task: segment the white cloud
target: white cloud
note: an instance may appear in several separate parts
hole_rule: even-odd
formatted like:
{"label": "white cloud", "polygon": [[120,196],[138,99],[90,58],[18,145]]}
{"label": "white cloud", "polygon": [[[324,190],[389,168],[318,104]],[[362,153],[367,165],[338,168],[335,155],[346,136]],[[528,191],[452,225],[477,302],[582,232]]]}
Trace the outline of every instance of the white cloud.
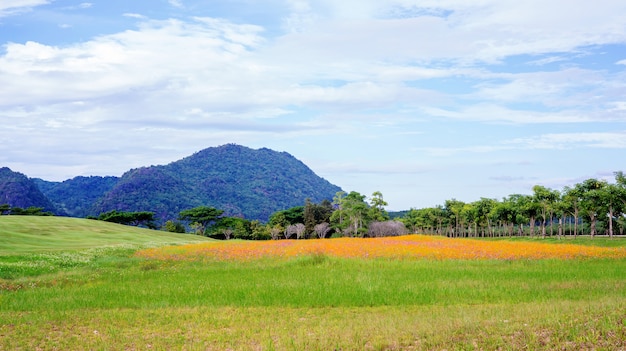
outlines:
{"label": "white cloud", "polygon": [[626,130],[619,132],[603,132],[557,133],[545,134],[537,137],[516,139],[509,142],[507,144],[522,146],[529,149],[562,149],[585,148],[620,149],[626,149]]}
{"label": "white cloud", "polygon": [[34,7],[50,3],[50,0],[3,0],[0,4],[0,18],[12,15],[32,9]]}
{"label": "white cloud", "polygon": [[171,6],[175,7],[180,8],[184,7],[183,2],[182,0],[168,0],[168,2]]}

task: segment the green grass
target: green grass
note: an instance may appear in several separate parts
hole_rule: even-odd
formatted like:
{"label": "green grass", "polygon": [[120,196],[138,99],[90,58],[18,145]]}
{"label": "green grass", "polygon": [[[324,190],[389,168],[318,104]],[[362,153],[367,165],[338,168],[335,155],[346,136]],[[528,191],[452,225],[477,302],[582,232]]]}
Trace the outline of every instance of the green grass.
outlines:
{"label": "green grass", "polygon": [[[238,350],[431,350],[552,349],[569,350],[592,349],[617,350],[626,348],[626,260],[591,259],[566,261],[554,260],[487,261],[375,260],[341,259],[318,255],[282,261],[268,259],[254,262],[168,262],[139,259],[131,256],[138,246],[154,243],[145,238],[124,239],[127,227],[112,227],[106,247],[98,247],[98,230],[105,230],[101,222],[90,222],[67,237],[61,230],[48,234],[57,240],[52,251],[40,249],[28,254],[25,242],[18,242],[19,254],[0,256],[0,271],[5,276],[0,281],[0,350],[24,349],[123,350],[131,349]],[[58,250],[69,237],[79,246],[84,250]],[[23,229],[26,225],[17,221],[16,226]],[[160,234],[149,230],[138,233]]]}
{"label": "green grass", "polygon": [[191,235],[185,235],[163,232],[93,220],[61,217],[19,216],[0,216],[0,256],[26,253],[75,250],[79,249],[100,248],[104,246],[143,246],[173,244],[208,240],[207,238]]}

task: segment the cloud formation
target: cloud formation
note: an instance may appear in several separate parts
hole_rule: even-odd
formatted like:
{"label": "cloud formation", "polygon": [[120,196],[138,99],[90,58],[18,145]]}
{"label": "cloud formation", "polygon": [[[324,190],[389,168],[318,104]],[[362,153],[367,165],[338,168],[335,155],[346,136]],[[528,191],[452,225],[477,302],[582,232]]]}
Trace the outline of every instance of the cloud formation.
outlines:
{"label": "cloud formation", "polygon": [[[121,10],[101,1],[78,2],[70,8],[57,2],[41,0],[7,0],[0,7],[0,111],[1,162],[31,175],[57,180],[84,174],[117,174],[131,167],[169,162],[208,146],[234,142],[254,147],[267,147],[291,152],[338,185],[367,193],[380,190],[397,193],[400,208],[409,207],[412,200],[400,198],[399,183],[406,187],[417,174],[441,188],[474,171],[477,184],[499,179],[518,179],[519,165],[533,158],[523,171],[535,174],[526,179],[572,179],[560,173],[574,171],[573,166],[545,170],[529,164],[548,164],[546,150],[559,150],[570,163],[577,163],[579,155],[603,149],[611,156],[623,151],[626,116],[625,83],[626,4],[622,1],[566,1],[538,2],[434,0],[348,1],[317,0],[215,1],[210,6],[195,0],[158,2],[138,1]],[[78,10],[93,21],[95,35],[67,41],[79,31],[63,14]],[[30,34],[12,20],[33,21],[46,16],[60,32]],[[594,172],[616,170],[625,164],[593,161]],[[503,171],[494,165],[503,159],[513,159],[515,165]],[[464,169],[456,179],[446,174],[456,167]],[[419,195],[434,201],[438,194]],[[358,174],[370,174],[367,179],[358,180]]]}

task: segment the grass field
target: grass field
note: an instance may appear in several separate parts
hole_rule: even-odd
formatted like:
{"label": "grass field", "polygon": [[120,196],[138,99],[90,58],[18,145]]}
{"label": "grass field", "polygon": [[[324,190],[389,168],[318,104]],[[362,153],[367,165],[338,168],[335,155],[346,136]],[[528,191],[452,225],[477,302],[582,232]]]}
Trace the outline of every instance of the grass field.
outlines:
{"label": "grass field", "polygon": [[[263,255],[250,259],[212,256],[207,259],[197,255],[208,247],[240,249],[246,242],[222,242],[158,249],[164,245],[207,240],[189,235],[175,235],[84,220],[42,218],[36,223],[31,218],[0,216],[0,350],[306,350],[544,350],[626,350],[626,259],[619,255],[578,257],[501,259],[418,258],[396,257],[345,257],[320,250],[278,257]],[[579,238],[566,244],[584,244],[587,248],[623,251],[626,241]],[[544,243],[573,250],[567,245],[534,239],[529,244]],[[325,240],[322,244],[337,250],[342,241]],[[29,242],[38,239],[42,234],[47,244]],[[525,245],[530,240],[520,240],[514,244]],[[192,256],[179,255],[197,249]],[[286,241],[265,244],[286,245]]]}

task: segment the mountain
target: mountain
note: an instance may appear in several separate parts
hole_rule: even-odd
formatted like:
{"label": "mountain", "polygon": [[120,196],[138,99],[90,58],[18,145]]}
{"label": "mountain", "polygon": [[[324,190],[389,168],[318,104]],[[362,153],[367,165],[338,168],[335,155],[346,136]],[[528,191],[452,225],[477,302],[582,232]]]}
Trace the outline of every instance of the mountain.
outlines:
{"label": "mountain", "polygon": [[63,213],[57,210],[53,204],[42,192],[35,183],[35,182],[22,173],[15,172],[5,166],[0,169],[0,204],[8,204],[12,207],[28,208],[29,207],[39,207],[46,211],[57,213]]}
{"label": "mountain", "polygon": [[199,151],[192,155],[166,165],[144,167],[130,170],[120,177],[78,177],[61,182],[50,182],[39,179],[31,180],[61,213],[76,217],[95,216],[111,210],[130,211],[152,211],[160,221],[176,219],[180,211],[202,205],[223,209],[228,216],[239,216],[252,220],[267,221],[271,213],[304,204],[306,197],[315,203],[327,199],[331,200],[337,191],[342,189],[318,176],[303,163],[288,153],[275,151],[264,148],[256,150],[239,145],[229,144]]}
{"label": "mountain", "polygon": [[110,176],[104,177],[94,176],[86,177],[80,176],[61,182],[51,182],[36,178],[32,179],[50,201],[54,203],[58,209],[69,216],[76,217],[85,217],[91,214],[91,209],[94,203],[102,197],[116,185],[120,178]]}
{"label": "mountain", "polygon": [[214,207],[224,210],[226,215],[267,221],[270,215],[277,211],[304,204],[305,199],[309,198],[314,202],[331,199],[340,188],[319,177],[303,163],[286,152],[278,152],[265,148],[256,150],[233,144],[201,150],[190,156],[164,166],[154,166],[136,169],[126,172],[114,187],[95,203],[92,212],[99,213],[115,209],[130,211],[152,211],[162,220],[175,218],[181,210],[203,205]]}

